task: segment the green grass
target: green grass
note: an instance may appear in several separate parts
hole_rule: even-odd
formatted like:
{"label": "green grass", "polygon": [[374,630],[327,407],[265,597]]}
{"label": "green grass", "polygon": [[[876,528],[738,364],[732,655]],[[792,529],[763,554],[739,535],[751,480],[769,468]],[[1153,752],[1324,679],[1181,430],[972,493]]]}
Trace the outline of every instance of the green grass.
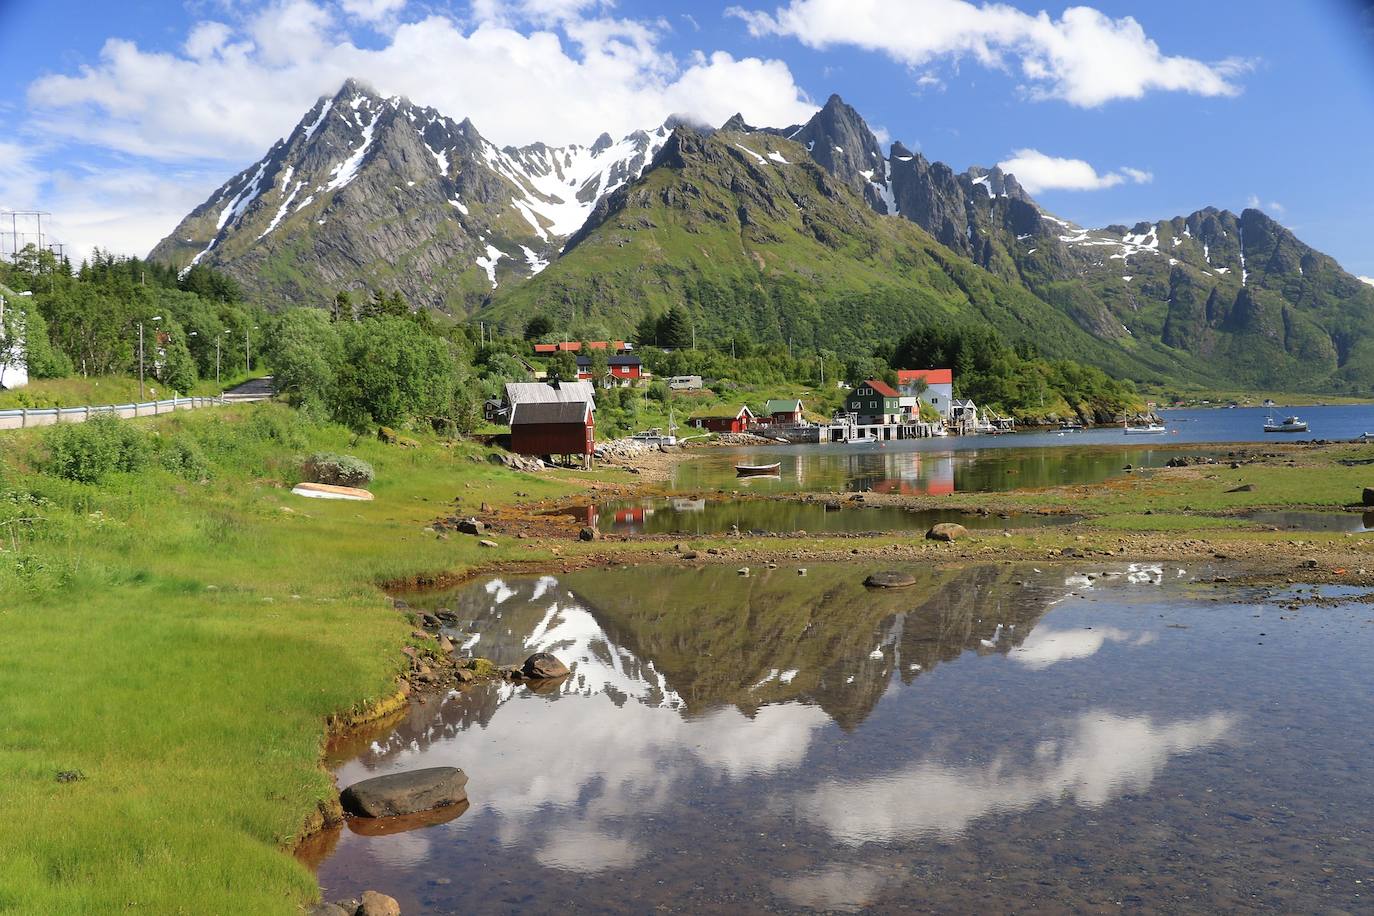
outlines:
{"label": "green grass", "polygon": [[[171,398],[173,393],[155,379],[147,379],[141,397],[139,380],[135,377],[117,376],[74,376],[69,378],[33,380],[23,388],[0,391],[0,410],[21,408],[42,409],[57,407],[94,406],[131,403],[136,401]],[[261,371],[250,374],[239,372],[222,376],[221,383],[216,385],[214,378],[199,381],[190,392],[179,392],[183,396],[213,396],[250,378],[262,376]]]}
{"label": "green grass", "polygon": [[[209,482],[188,482],[161,470],[111,476],[95,488],[27,472],[37,442],[33,433],[0,435],[0,490],[33,492],[43,501],[21,513],[44,518],[31,526],[0,524],[0,760],[0,805],[15,821],[0,840],[0,912],[47,913],[162,912],[294,912],[317,893],[312,875],[283,851],[332,787],[319,763],[326,718],[393,694],[409,625],[387,605],[377,582],[438,570],[461,570],[479,560],[475,538],[440,540],[421,529],[458,497],[462,511],[475,511],[479,503],[560,494],[577,485],[550,475],[532,479],[489,465],[469,446],[397,449],[334,427],[305,427],[283,407],[257,406],[174,415],[147,424],[163,437],[192,436],[210,454],[216,473]],[[356,454],[376,466],[375,503],[310,501],[289,495],[301,454],[318,449]],[[502,550],[484,550],[481,559],[549,558],[543,548],[500,538]],[[79,770],[85,779],[59,784],[56,773]],[[0,520],[18,514],[0,498]],[[263,438],[274,430],[295,442]]]}

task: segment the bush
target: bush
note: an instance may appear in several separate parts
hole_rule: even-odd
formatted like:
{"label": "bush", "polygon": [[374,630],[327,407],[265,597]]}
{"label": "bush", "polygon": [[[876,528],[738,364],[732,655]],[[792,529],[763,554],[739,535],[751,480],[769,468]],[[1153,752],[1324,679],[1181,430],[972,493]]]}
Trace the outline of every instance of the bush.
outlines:
{"label": "bush", "polygon": [[97,482],[109,473],[136,471],[146,464],[150,449],[147,435],[110,413],[100,413],[83,423],[53,426],[42,437],[47,453],[42,465],[44,471],[55,476],[83,483]]}
{"label": "bush", "polygon": [[159,462],[163,468],[189,480],[204,480],[210,476],[210,466],[205,454],[194,441],[178,438],[166,443],[160,450]]}
{"label": "bush", "polygon": [[312,482],[335,485],[355,487],[363,487],[371,483],[374,477],[374,471],[370,464],[352,456],[323,453],[317,453],[306,459],[303,469],[306,476]]}

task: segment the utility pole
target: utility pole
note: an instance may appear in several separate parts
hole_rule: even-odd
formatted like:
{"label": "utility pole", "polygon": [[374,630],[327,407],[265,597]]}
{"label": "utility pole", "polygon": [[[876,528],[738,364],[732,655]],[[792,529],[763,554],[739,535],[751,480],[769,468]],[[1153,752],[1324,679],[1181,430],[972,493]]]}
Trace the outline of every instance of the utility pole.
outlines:
{"label": "utility pole", "polygon": [[140,402],[146,398],[144,372],[144,344],[143,321],[138,322],[139,334],[139,368],[140,390]]}

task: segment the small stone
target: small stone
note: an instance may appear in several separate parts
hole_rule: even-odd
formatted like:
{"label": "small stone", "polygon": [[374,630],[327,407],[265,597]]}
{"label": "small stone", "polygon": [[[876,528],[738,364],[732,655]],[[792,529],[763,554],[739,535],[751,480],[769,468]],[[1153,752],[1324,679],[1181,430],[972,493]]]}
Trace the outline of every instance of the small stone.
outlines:
{"label": "small stone", "polygon": [[479,545],[485,548],[496,548],[500,545],[496,542],[491,540],[485,539],[479,540]]}
{"label": "small stone", "polygon": [[600,533],[595,527],[587,526],[580,529],[578,536],[581,541],[589,542],[600,539]]}
{"label": "small stone", "polygon": [[550,679],[566,676],[570,671],[563,662],[551,654],[541,652],[534,654],[527,658],[522,666],[521,671],[525,676],[534,679]]}
{"label": "small stone", "polygon": [[803,576],[807,575],[807,568],[798,568],[797,571],[798,575]]}
{"label": "small stone", "polygon": [[739,575],[747,577],[750,573],[750,568],[746,566],[738,569],[737,572]]}
{"label": "small stone", "polygon": [[336,903],[323,902],[306,911],[306,916],[353,916],[356,908],[346,908]]}

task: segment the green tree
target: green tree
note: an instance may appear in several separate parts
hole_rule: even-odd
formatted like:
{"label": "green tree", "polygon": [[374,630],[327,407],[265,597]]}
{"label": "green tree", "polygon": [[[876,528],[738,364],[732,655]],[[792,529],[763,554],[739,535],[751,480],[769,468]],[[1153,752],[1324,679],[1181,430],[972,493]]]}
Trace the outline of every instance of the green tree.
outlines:
{"label": "green tree", "polygon": [[370,424],[400,425],[410,420],[451,421],[460,378],[450,345],[440,338],[427,334],[412,321],[393,317],[365,319],[344,329],[344,355],[335,386],[335,417],[357,429]]}
{"label": "green tree", "polygon": [[539,340],[553,332],[553,322],[548,316],[540,314],[531,318],[526,324],[524,330],[524,340],[529,341]]}
{"label": "green tree", "polygon": [[325,313],[314,309],[297,308],[286,310],[272,323],[268,337],[269,344],[265,355],[268,365],[272,367],[274,388],[294,406],[301,407],[308,405],[320,408],[333,401],[335,381],[343,356],[343,344],[338,325],[333,324]]}
{"label": "green tree", "polygon": [[566,351],[559,351],[549,360],[547,372],[547,376],[550,381],[577,381],[578,373],[576,358],[573,353]]}
{"label": "green tree", "polygon": [[685,349],[693,346],[694,337],[692,319],[685,308],[679,304],[673,304],[660,321],[657,337],[661,346],[676,349]]}
{"label": "green tree", "polygon": [[589,373],[592,380],[598,384],[609,373],[609,354],[607,349],[591,349],[586,342],[583,342],[581,352],[586,355],[589,361]]}

